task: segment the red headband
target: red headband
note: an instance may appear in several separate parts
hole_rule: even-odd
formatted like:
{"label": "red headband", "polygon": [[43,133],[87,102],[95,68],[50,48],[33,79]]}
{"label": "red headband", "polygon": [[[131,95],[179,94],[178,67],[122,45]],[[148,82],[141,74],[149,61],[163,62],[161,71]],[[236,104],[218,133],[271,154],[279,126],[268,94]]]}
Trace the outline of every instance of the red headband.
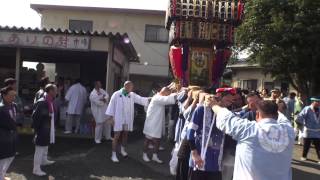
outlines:
{"label": "red headband", "polygon": [[217,90],[216,88],[216,93],[220,93],[227,92],[233,95],[237,94],[236,93],[236,89],[234,88],[218,88]]}

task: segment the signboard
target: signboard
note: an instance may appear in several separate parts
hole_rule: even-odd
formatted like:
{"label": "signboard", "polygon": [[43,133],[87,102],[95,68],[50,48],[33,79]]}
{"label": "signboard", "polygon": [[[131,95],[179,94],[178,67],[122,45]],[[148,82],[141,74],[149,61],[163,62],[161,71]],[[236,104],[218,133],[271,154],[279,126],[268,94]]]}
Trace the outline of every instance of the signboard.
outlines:
{"label": "signboard", "polygon": [[62,34],[52,34],[32,33],[10,32],[4,31],[0,31],[0,46],[2,45],[7,46],[30,47],[51,48],[60,49],[64,49],[85,50],[89,50],[90,46],[90,37],[86,36],[81,36]]}

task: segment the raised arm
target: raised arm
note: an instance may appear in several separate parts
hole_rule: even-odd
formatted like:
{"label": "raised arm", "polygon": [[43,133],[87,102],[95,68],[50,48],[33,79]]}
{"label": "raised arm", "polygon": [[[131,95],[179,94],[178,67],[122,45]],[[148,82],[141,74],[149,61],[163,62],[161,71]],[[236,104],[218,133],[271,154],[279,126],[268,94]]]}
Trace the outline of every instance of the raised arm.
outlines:
{"label": "raised arm", "polygon": [[156,104],[163,105],[168,105],[175,104],[176,100],[176,94],[171,94],[173,95],[165,96],[155,96],[154,95],[153,100]]}
{"label": "raised arm", "polygon": [[254,132],[254,128],[255,122],[252,122],[246,119],[242,119],[238,117],[230,111],[228,109],[220,107],[221,106],[213,106],[213,111],[217,114],[216,121],[216,125],[218,129],[227,134],[233,137],[234,140],[240,141],[245,138],[250,136]]}
{"label": "raised arm", "polygon": [[142,97],[134,93],[131,94],[131,95],[134,101],[134,103],[144,106],[148,106],[149,102],[149,98],[145,97]]}

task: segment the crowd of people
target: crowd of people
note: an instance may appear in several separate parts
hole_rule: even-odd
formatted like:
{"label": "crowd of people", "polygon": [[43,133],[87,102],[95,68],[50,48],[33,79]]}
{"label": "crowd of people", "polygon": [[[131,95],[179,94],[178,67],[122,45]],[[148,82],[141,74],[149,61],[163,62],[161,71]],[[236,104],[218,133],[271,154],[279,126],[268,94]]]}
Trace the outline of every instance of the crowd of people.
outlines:
{"label": "crowd of people", "polygon": [[[305,161],[312,142],[315,146],[320,163],[320,97],[311,97],[311,104],[307,106],[304,98],[297,97],[295,93],[291,93],[287,96],[281,94],[279,89],[272,90],[270,97],[268,90],[264,90],[260,93],[255,91],[251,92],[228,87],[220,88],[213,91],[196,86],[183,87],[174,83],[153,92],[152,97],[142,97],[133,92],[134,84],[130,81],[126,81],[121,89],[113,93],[111,97],[102,89],[100,81],[94,82],[94,87],[89,95],[79,80],[66,91],[64,99],[68,104],[67,112],[68,116],[65,125],[65,133],[67,134],[79,132],[81,114],[88,99],[91,104],[91,111],[95,121],[95,130],[94,143],[100,144],[103,137],[112,141],[112,148],[111,161],[119,164],[118,154],[127,157],[126,146],[129,132],[133,131],[135,111],[135,103],[145,107],[146,115],[143,131],[145,139],[142,151],[142,161],[149,162],[163,163],[158,154],[161,140],[164,136],[166,116],[166,107],[171,106],[171,114],[168,131],[168,135],[174,136],[175,143],[170,164],[170,172],[179,180],[233,180],[254,180],[259,179],[264,180],[292,180],[291,161],[295,138],[299,136],[299,143],[304,144],[301,160]],[[45,177],[46,173],[42,171],[41,166],[50,165],[56,162],[48,160],[48,149],[50,145],[55,143],[55,135],[57,110],[55,100],[59,95],[60,87],[50,82],[48,78],[42,78],[40,82],[40,89],[35,95],[32,117],[32,127],[34,131],[34,142],[35,148],[33,168],[33,174]],[[16,80],[12,79],[5,79],[5,87],[1,89],[0,118],[0,180],[6,179],[5,174],[16,154],[17,134],[17,120],[19,109],[16,104],[17,96]]]}

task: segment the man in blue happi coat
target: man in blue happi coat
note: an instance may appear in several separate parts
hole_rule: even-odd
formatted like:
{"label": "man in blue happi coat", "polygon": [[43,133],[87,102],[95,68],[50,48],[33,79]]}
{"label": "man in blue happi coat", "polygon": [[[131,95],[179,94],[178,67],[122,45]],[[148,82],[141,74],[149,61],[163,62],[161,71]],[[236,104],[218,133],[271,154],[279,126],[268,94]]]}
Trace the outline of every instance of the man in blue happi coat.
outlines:
{"label": "man in blue happi coat", "polygon": [[187,138],[189,142],[191,150],[191,155],[189,165],[190,169],[189,174],[189,180],[221,180],[221,172],[222,168],[221,164],[223,153],[223,144],[225,138],[224,133],[215,127],[216,121],[215,116],[211,108],[213,99],[216,98],[223,99],[225,103],[223,107],[227,107],[231,105],[233,100],[233,94],[231,91],[227,91],[221,94],[224,96],[216,97],[212,95],[207,95],[205,99],[205,104],[197,107],[194,112],[191,121],[188,126]]}
{"label": "man in blue happi coat", "polygon": [[292,180],[291,163],[292,155],[295,136],[294,131],[289,121],[285,120],[277,120],[278,116],[278,107],[275,102],[266,100],[268,101],[259,101],[257,104],[256,121],[251,121],[238,117],[226,108],[221,107],[221,102],[214,101],[212,109],[216,115],[216,127],[223,132],[231,136],[237,142],[235,162],[233,180]]}
{"label": "man in blue happi coat", "polygon": [[320,109],[319,111],[320,105],[320,97],[314,97],[310,99],[312,102],[310,106],[306,106],[299,114],[296,121],[299,124],[303,126],[303,135],[304,141],[303,154],[301,160],[305,161],[312,142],[315,145],[316,151],[318,158],[318,162],[320,165]]}

